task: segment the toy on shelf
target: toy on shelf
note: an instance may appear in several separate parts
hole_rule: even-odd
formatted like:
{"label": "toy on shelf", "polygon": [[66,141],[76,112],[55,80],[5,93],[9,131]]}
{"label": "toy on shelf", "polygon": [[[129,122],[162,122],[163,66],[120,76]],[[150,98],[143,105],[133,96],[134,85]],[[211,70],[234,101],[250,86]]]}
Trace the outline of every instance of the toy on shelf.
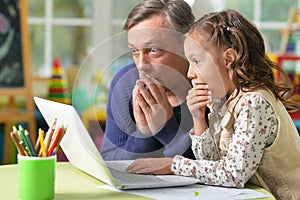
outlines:
{"label": "toy on shelf", "polygon": [[295,7],[291,7],[289,13],[289,15],[287,21],[287,28],[283,30],[282,31],[281,35],[282,37],[281,41],[280,52],[281,54],[288,53],[296,53],[297,49],[297,42],[299,45],[299,26],[300,22],[299,18],[300,14],[300,9]]}
{"label": "toy on shelf", "polygon": [[62,67],[61,62],[59,58],[55,58],[53,65],[52,72],[52,76],[49,83],[49,88],[47,98],[54,101],[67,104],[70,104],[70,96],[68,88],[68,84],[65,77],[65,73],[63,68]]}
{"label": "toy on shelf", "polygon": [[[277,61],[279,65],[287,74],[294,86],[294,100],[300,102],[300,8],[291,7],[289,13],[287,23],[287,28],[283,30],[282,34],[280,50],[280,54],[277,57]],[[297,122],[296,126],[300,131],[300,111],[295,112],[290,114],[294,121]],[[281,78],[277,76],[277,80],[280,81]]]}

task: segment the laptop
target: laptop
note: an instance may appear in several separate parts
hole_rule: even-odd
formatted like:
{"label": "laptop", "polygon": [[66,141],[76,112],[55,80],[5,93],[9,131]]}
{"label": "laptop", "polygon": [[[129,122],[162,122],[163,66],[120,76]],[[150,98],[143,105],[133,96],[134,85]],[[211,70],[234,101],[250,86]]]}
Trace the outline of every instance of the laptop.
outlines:
{"label": "laptop", "polygon": [[67,130],[60,144],[63,151],[71,164],[77,168],[107,184],[119,189],[136,189],[153,188],[168,187],[190,185],[200,182],[198,179],[191,177],[186,177],[174,175],[143,175],[127,173],[125,170],[133,161],[132,160],[112,161],[104,161],[94,142],[91,137],[74,107],[70,105],[60,103],[37,97],[34,97],[34,101],[46,121],[49,126],[53,122],[54,118],[57,118],[57,125],[63,124],[63,125],[67,126]]}

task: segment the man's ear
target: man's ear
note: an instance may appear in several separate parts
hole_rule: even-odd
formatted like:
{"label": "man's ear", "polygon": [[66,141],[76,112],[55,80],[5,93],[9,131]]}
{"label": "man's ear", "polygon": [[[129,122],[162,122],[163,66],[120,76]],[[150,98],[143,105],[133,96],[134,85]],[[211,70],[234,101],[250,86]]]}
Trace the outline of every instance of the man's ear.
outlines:
{"label": "man's ear", "polygon": [[226,67],[227,68],[229,69],[230,68],[232,63],[236,60],[237,54],[237,53],[233,48],[229,48],[225,50],[223,54],[224,63]]}

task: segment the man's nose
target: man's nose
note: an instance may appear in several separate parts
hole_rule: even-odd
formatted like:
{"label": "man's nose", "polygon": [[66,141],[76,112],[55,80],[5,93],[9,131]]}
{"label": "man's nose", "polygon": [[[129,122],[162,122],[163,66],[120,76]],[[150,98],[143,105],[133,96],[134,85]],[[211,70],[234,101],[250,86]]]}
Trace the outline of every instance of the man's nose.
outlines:
{"label": "man's nose", "polygon": [[142,68],[148,65],[150,62],[149,56],[146,52],[140,51],[137,59],[137,67]]}

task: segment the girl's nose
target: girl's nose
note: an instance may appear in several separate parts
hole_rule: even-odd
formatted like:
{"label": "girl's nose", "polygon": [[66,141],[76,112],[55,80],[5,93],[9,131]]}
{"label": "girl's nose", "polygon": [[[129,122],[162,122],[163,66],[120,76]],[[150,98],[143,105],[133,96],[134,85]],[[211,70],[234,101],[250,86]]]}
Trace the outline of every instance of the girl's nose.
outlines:
{"label": "girl's nose", "polygon": [[194,68],[190,65],[189,66],[187,74],[187,77],[190,79],[195,78]]}

